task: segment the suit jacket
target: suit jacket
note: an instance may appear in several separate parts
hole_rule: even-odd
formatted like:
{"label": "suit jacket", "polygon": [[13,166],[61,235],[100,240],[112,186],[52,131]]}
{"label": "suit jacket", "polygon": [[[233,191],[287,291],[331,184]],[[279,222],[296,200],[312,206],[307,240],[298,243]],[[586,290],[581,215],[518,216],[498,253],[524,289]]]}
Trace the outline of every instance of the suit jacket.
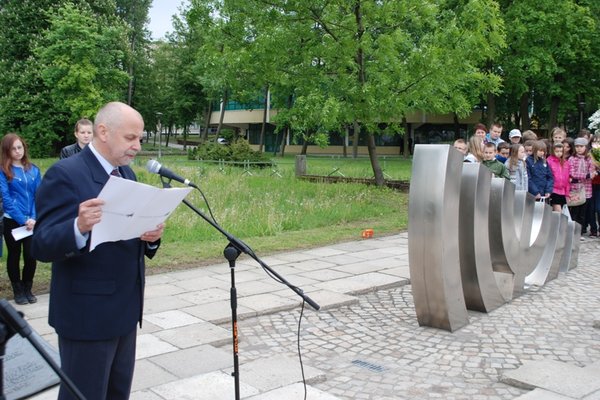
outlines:
{"label": "suit jacket", "polygon": [[[143,297],[145,273],[144,256],[152,257],[157,249],[149,250],[146,242],[136,239],[101,244],[89,252],[89,241],[83,249],[77,249],[74,231],[74,221],[77,216],[80,202],[97,197],[109,177],[87,145],[80,153],[57,162],[47,171],[38,190],[36,201],[38,216],[32,242],[32,251],[35,258],[44,262],[52,262],[52,272],[50,293],[49,322],[60,336],[74,340],[104,340],[130,333],[142,319]],[[126,179],[136,180],[135,174],[130,167],[120,167],[121,174]]]}

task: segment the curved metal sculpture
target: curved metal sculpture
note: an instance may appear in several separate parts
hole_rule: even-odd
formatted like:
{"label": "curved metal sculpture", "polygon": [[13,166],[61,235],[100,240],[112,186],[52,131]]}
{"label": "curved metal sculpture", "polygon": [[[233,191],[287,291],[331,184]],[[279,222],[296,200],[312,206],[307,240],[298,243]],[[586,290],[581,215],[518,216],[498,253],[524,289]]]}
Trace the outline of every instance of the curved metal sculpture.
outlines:
{"label": "curved metal sculpture", "polygon": [[462,155],[448,145],[417,145],[415,149],[409,199],[409,262],[412,288],[419,325],[454,331],[468,323],[467,309],[484,312],[489,312],[523,293],[531,285],[541,285],[576,266],[579,249],[579,234],[581,227],[561,213],[553,212],[546,204],[537,202],[529,193],[516,190],[513,184],[502,178],[492,178],[491,172],[481,164],[463,163]]}

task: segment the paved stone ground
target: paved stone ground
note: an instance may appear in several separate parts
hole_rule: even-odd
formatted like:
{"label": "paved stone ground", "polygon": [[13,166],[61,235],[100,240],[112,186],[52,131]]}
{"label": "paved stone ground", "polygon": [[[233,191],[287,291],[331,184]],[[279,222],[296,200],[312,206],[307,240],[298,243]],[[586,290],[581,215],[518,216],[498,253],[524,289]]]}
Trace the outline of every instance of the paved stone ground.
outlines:
{"label": "paved stone ground", "polygon": [[[308,311],[302,325],[301,345],[304,362],[324,370],[328,379],[313,386],[344,399],[513,399],[529,391],[500,382],[503,373],[515,369],[527,360],[555,360],[582,367],[600,360],[600,331],[593,328],[594,318],[600,311],[600,241],[587,241],[582,244],[578,267],[542,288],[532,291],[489,314],[470,312],[470,324],[454,333],[418,327],[410,285],[362,295],[358,304],[318,313]],[[258,317],[240,325],[243,342],[240,352],[246,358],[260,358],[267,350],[295,356],[298,311]]]}
{"label": "paved stone ground", "polygon": [[[595,388],[593,378],[580,383],[582,376],[600,376],[600,330],[594,327],[600,318],[600,239],[582,241],[578,267],[541,288],[535,289],[488,314],[469,312],[470,324],[453,333],[418,326],[408,276],[407,234],[395,235],[266,257],[265,261],[293,283],[301,287],[323,307],[321,311],[305,310],[300,329],[302,355],[308,387],[308,400],[360,399],[525,399],[530,400],[571,399],[600,400],[600,387]],[[144,328],[139,332],[137,361],[132,400],[207,399],[233,399],[228,272],[227,265],[218,265],[198,269],[148,277]],[[239,293],[240,375],[242,398],[254,400],[291,400],[304,398],[297,352],[297,337],[300,302],[294,293],[269,279],[255,264],[242,260],[236,267]],[[48,343],[55,345],[57,339],[46,322],[48,296],[41,296],[38,305],[22,307],[32,325]],[[57,398],[55,388],[35,397],[40,400]],[[556,376],[563,369],[572,373]]]}

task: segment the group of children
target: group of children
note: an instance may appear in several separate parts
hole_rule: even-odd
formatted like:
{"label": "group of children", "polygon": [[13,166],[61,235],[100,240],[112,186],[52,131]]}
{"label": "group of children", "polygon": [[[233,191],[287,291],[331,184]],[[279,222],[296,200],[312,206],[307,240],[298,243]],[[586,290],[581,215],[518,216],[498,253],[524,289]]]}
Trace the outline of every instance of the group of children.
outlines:
{"label": "group of children", "polygon": [[518,129],[513,129],[509,134],[510,144],[497,137],[497,132],[502,130],[502,124],[493,124],[489,134],[485,134],[485,126],[480,124],[475,127],[475,134],[470,138],[468,143],[461,139],[454,141],[454,147],[463,154],[465,162],[479,162],[488,167],[494,176],[506,178],[515,184],[516,190],[526,190],[538,200],[548,202],[554,210],[560,212],[567,204],[572,218],[582,226],[582,236],[590,227],[590,236],[597,237],[600,231],[600,181],[599,168],[590,153],[591,146],[600,147],[600,132],[593,135],[584,128],[576,139],[569,138],[562,128],[556,127],[551,131],[551,140],[538,138],[532,130],[521,133]]}

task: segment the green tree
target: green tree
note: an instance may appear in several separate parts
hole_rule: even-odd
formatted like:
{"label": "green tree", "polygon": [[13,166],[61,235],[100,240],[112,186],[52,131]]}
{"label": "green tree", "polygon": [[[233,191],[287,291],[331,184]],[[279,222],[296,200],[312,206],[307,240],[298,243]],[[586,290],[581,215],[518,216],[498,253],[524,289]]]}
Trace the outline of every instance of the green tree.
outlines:
{"label": "green tree", "polygon": [[[496,65],[504,79],[504,91],[498,98],[498,116],[507,121],[515,121],[517,126],[528,130],[530,126],[529,115],[534,104],[535,112],[544,124],[551,128],[571,113],[577,112],[579,97],[585,93],[594,96],[598,89],[589,82],[598,77],[600,63],[594,53],[598,50],[599,24],[590,8],[591,3],[572,0],[551,1],[547,0],[524,0],[519,2],[501,1],[504,20],[511,26],[507,31],[507,47]],[[490,110],[493,116],[496,110]]]}
{"label": "green tree", "polygon": [[[379,185],[383,185],[383,174],[378,163],[374,135],[380,132],[380,124],[386,121],[388,130],[400,131],[402,117],[412,110],[443,112],[454,112],[464,115],[470,112],[479,95],[498,86],[499,80],[495,75],[482,71],[481,67],[485,61],[496,56],[503,43],[503,26],[496,3],[492,1],[392,1],[376,2],[356,0],[310,1],[244,1],[250,9],[267,10],[271,19],[269,35],[285,40],[276,44],[261,62],[277,60],[284,71],[274,77],[275,81],[294,88],[294,104],[285,117],[293,124],[294,131],[306,135],[311,134],[314,141],[328,140],[325,132],[354,125],[366,132],[369,153],[376,181]],[[290,40],[291,35],[282,30],[295,33],[297,40]],[[288,65],[287,60],[293,61],[296,65]]]}
{"label": "green tree", "polygon": [[68,3],[51,14],[49,28],[44,34],[34,52],[39,59],[41,76],[49,90],[56,110],[68,115],[71,124],[82,117],[92,117],[101,106],[109,100],[122,100],[129,76],[121,67],[127,51],[126,26],[119,20],[95,16],[87,4],[75,5]]}
{"label": "green tree", "polygon": [[42,31],[50,25],[44,12],[58,2],[50,0],[41,0],[36,2],[13,0],[0,0],[0,7],[0,44],[0,102],[0,133],[15,131],[22,135],[28,143],[32,156],[39,156],[50,151],[52,142],[58,138],[55,132],[61,128],[61,116],[56,114],[48,115],[47,111],[52,109],[52,104],[48,91],[39,73],[39,66],[32,53],[35,42],[40,36]]}

